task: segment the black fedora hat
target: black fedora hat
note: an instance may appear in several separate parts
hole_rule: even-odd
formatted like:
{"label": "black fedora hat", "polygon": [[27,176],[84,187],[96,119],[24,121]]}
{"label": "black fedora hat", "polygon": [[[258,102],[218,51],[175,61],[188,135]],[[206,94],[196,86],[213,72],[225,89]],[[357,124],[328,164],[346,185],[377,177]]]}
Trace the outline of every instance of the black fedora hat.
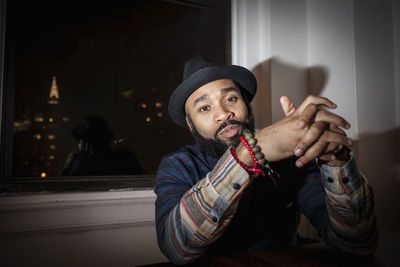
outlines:
{"label": "black fedora hat", "polygon": [[222,79],[230,79],[235,81],[240,86],[241,90],[245,90],[249,102],[252,100],[256,92],[257,83],[255,77],[252,72],[245,68],[240,66],[234,65],[220,66],[213,63],[203,57],[198,56],[188,60],[185,64],[184,70],[183,81],[173,92],[169,100],[168,110],[171,118],[178,124],[184,127],[187,127],[185,116],[185,104],[188,97],[196,90],[200,87],[210,82]]}

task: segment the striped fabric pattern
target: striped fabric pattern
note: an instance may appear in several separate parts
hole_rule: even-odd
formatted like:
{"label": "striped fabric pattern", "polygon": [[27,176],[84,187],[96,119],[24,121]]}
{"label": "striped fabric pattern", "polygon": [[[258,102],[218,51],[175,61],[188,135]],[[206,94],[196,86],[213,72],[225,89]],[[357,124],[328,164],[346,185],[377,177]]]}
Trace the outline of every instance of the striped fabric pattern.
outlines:
{"label": "striped fabric pattern", "polygon": [[337,248],[343,251],[360,254],[372,254],[376,248],[377,233],[376,228],[376,220],[374,210],[374,203],[372,190],[365,180],[358,171],[356,165],[353,155],[351,155],[351,159],[342,168],[336,167],[321,166],[321,180],[325,183],[326,197],[326,204],[328,213],[329,223],[327,224],[328,230],[323,236],[325,241],[333,247]]}
{"label": "striped fabric pattern", "polygon": [[[194,146],[186,146],[178,152],[164,157],[160,165],[156,180],[155,191],[157,196],[156,205],[156,220],[157,236],[160,249],[173,263],[180,264],[191,262],[203,255],[207,250],[225,231],[237,211],[240,198],[243,192],[253,179],[234,159],[228,149],[219,160],[203,155],[198,145]],[[315,163],[305,173],[305,183],[299,189],[297,199],[298,210],[307,216],[312,224],[317,227],[322,238],[331,246],[342,250],[362,254],[367,254],[373,252],[376,242],[376,230],[372,191],[358,172],[353,157],[343,168],[333,168],[322,165],[318,170]],[[348,179],[343,183],[343,177]],[[292,227],[297,227],[295,222]]]}

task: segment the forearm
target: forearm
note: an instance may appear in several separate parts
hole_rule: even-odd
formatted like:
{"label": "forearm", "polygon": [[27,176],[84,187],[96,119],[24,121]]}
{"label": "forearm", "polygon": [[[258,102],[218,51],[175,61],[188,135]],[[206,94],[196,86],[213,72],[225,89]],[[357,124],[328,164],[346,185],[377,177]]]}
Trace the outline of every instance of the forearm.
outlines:
{"label": "forearm", "polygon": [[192,261],[204,254],[207,250],[208,246],[217,240],[225,230],[236,211],[238,202],[242,192],[251,179],[248,173],[237,163],[228,150],[210,173],[191,188],[183,195],[180,201],[171,211],[165,221],[164,241],[165,252],[173,263],[182,264]]}
{"label": "forearm", "polygon": [[376,247],[377,236],[373,197],[373,193],[370,187],[359,173],[356,166],[354,158],[352,158],[342,167],[329,167],[325,165],[321,166],[321,173],[322,181],[325,186],[326,196],[326,204],[328,215],[328,222],[320,229],[320,233],[324,240],[330,245],[346,252],[358,254],[369,254],[373,253]]}

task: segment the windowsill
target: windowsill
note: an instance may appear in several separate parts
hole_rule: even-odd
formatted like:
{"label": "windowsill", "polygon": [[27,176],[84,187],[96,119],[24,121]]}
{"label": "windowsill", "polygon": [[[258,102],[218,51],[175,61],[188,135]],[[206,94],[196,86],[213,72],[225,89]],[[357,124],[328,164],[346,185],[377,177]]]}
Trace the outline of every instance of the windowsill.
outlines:
{"label": "windowsill", "polygon": [[49,177],[44,179],[34,178],[16,178],[10,179],[8,185],[0,187],[0,196],[29,195],[59,194],[72,193],[104,192],[118,192],[148,190],[153,190],[154,185],[155,175],[137,175],[135,176],[99,176],[81,177],[77,176],[71,177]]}
{"label": "windowsill", "polygon": [[0,195],[0,208],[1,206],[5,207],[11,205],[24,205],[26,204],[33,205],[49,203],[75,202],[86,201],[111,200],[119,200],[134,199],[138,200],[143,199],[155,199],[155,195],[153,189],[123,189],[119,190],[114,190],[106,192],[66,192],[62,193],[40,192],[36,192],[28,194],[5,194]]}
{"label": "windowsill", "polygon": [[124,191],[96,192],[41,193],[40,191],[34,194],[17,194],[4,196],[0,196],[0,217],[4,218],[0,223],[0,237],[41,236],[51,234],[60,234],[95,231],[101,230],[122,229],[140,227],[154,227],[155,222],[154,215],[154,204],[156,197],[153,190],[126,190]]}

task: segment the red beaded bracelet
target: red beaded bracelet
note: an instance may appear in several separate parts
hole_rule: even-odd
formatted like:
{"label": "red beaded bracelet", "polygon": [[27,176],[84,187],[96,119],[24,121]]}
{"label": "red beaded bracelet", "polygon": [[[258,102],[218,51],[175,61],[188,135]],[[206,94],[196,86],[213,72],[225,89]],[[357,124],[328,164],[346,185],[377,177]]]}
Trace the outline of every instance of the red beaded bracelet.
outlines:
{"label": "red beaded bracelet", "polygon": [[275,179],[280,177],[279,173],[275,172],[270,166],[268,161],[266,160],[264,155],[261,151],[261,147],[257,146],[257,141],[254,137],[253,133],[249,129],[244,129],[240,140],[249,152],[250,155],[253,161],[253,168],[246,165],[237,158],[234,147],[231,150],[232,154],[236,161],[245,169],[250,173],[255,173],[256,177],[260,174],[265,175],[263,170],[266,169],[269,176],[273,182],[276,187],[277,183]]}
{"label": "red beaded bracelet", "polygon": [[257,176],[258,178],[259,174],[265,175],[265,174],[261,168],[255,155],[250,146],[243,136],[241,136],[240,139],[243,144],[249,152],[251,157],[253,161],[253,166],[251,167],[248,166],[239,160],[236,154],[234,146],[233,148],[232,146],[231,150],[232,155],[234,158],[239,164],[242,167],[248,172],[252,174],[254,173],[256,178]]}

